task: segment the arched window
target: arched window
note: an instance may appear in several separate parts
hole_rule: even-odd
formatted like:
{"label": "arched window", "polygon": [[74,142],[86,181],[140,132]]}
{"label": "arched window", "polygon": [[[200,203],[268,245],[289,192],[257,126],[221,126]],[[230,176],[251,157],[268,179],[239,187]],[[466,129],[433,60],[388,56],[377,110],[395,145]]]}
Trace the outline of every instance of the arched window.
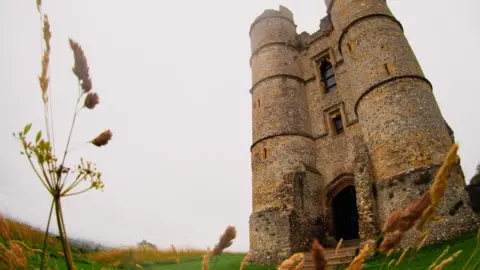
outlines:
{"label": "arched window", "polygon": [[332,65],[328,59],[325,59],[321,62],[320,69],[321,78],[325,85],[325,93],[329,93],[336,89],[336,82],[335,77],[334,70]]}

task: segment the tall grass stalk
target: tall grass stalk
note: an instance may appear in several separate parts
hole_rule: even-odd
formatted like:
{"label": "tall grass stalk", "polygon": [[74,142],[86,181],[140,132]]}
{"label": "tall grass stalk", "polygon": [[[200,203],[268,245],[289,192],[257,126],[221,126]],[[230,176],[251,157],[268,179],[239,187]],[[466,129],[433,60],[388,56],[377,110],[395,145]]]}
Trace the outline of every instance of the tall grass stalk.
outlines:
{"label": "tall grass stalk", "polygon": [[[78,94],[71,126],[68,133],[67,143],[60,162],[57,158],[55,149],[51,95],[49,88],[50,74],[49,66],[51,49],[50,42],[52,35],[47,14],[43,14],[42,3],[38,0],[37,5],[42,29],[41,33],[42,69],[39,81],[44,111],[46,138],[42,138],[41,129],[37,133],[34,140],[29,140],[28,135],[33,124],[27,124],[22,130],[13,136],[21,142],[23,149],[21,154],[26,156],[32,169],[37,177],[53,198],[45,234],[43,250],[46,249],[49,226],[54,207],[60,240],[68,269],[74,269],[72,254],[67,235],[61,201],[62,197],[72,196],[84,193],[92,189],[103,189],[104,185],[101,179],[101,174],[91,162],[80,159],[80,163],[74,167],[65,166],[73,131],[77,117],[83,108],[93,110],[99,102],[98,94],[92,92],[92,82],[89,72],[89,67],[83,49],[76,41],[69,39],[69,43],[73,53],[75,63],[72,69],[78,80]],[[112,139],[112,133],[109,129],[88,142],[98,147],[106,145]],[[68,177],[75,175],[73,182]],[[42,257],[41,269],[43,269],[43,255]]]}

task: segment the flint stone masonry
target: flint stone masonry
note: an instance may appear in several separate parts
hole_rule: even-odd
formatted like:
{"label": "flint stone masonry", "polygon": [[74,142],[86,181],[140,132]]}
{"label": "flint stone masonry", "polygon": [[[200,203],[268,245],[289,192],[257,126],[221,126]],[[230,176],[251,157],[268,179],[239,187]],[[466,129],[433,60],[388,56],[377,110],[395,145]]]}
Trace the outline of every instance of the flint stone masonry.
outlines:
{"label": "flint stone masonry", "polygon": [[[433,243],[459,235],[465,232],[470,232],[478,229],[479,217],[472,210],[469,203],[469,198],[464,185],[459,181],[460,173],[459,165],[454,170],[451,174],[448,181],[448,187],[445,192],[445,196],[441,201],[437,209],[436,215],[442,217],[440,221],[429,223],[425,228],[430,234],[426,242],[428,244]],[[389,215],[395,210],[406,207],[411,202],[418,199],[431,186],[439,168],[437,165],[419,167],[405,172],[380,182],[376,186],[378,194],[379,207],[378,212],[380,223],[384,224]],[[405,247],[415,245],[418,234],[417,230],[411,229],[405,236],[400,247]]]}
{"label": "flint stone masonry", "polygon": [[[252,71],[252,138],[251,155],[252,177],[252,213],[250,217],[250,261],[257,264],[277,264],[294,253],[309,250],[315,237],[325,246],[339,240],[344,235],[357,235],[341,231],[358,227],[361,244],[373,243],[387,218],[392,212],[418,198],[430,185],[454,140],[453,132],[444,119],[433,94],[432,85],[425,76],[404,34],[402,25],[390,11],[385,0],[325,0],[329,14],[320,20],[320,29],[313,34],[297,33],[293,13],[281,5],[278,10],[265,10],[252,24],[250,29],[251,55],[249,61]],[[464,182],[460,163],[451,178],[438,212],[444,220],[426,228],[433,233],[427,243],[436,242],[474,229],[479,221],[472,210]],[[355,187],[357,216],[350,216],[350,228],[334,226],[337,215],[333,203],[342,190]],[[326,60],[332,64],[336,88],[328,93],[319,65]],[[415,236],[413,231],[404,241],[403,246],[411,244]],[[336,127],[332,117],[341,116],[341,125]]]}

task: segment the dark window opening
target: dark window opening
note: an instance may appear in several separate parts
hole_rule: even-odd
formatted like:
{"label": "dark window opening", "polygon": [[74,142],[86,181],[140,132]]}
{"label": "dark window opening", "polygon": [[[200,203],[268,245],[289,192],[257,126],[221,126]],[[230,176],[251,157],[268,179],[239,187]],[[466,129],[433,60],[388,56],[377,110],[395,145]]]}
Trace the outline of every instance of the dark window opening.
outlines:
{"label": "dark window opening", "polygon": [[334,115],[332,119],[333,125],[335,129],[335,132],[338,136],[338,134],[342,134],[344,131],[343,121],[342,120],[341,115],[340,113],[336,113],[338,114]]}
{"label": "dark window opening", "polygon": [[384,64],[384,66],[388,75],[390,76],[391,74],[388,63],[386,64]]}
{"label": "dark window opening", "polygon": [[267,155],[268,155],[267,149],[265,148],[263,148],[263,157],[265,161],[268,157]]}
{"label": "dark window opening", "polygon": [[334,69],[331,63],[326,59],[324,60],[323,60],[320,66],[320,70],[321,78],[325,85],[325,93],[329,93],[336,89],[336,82],[335,78]]}

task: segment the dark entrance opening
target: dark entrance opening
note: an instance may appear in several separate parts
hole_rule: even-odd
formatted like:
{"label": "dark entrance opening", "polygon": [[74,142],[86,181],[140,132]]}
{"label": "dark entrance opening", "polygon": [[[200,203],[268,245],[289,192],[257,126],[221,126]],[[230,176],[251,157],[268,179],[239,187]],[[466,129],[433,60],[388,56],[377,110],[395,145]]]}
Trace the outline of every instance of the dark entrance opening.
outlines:
{"label": "dark entrance opening", "polygon": [[345,188],[333,198],[334,228],[335,234],[335,238],[339,241],[342,237],[344,240],[359,239],[359,234],[358,215],[356,201],[356,195],[354,186],[349,186]]}

